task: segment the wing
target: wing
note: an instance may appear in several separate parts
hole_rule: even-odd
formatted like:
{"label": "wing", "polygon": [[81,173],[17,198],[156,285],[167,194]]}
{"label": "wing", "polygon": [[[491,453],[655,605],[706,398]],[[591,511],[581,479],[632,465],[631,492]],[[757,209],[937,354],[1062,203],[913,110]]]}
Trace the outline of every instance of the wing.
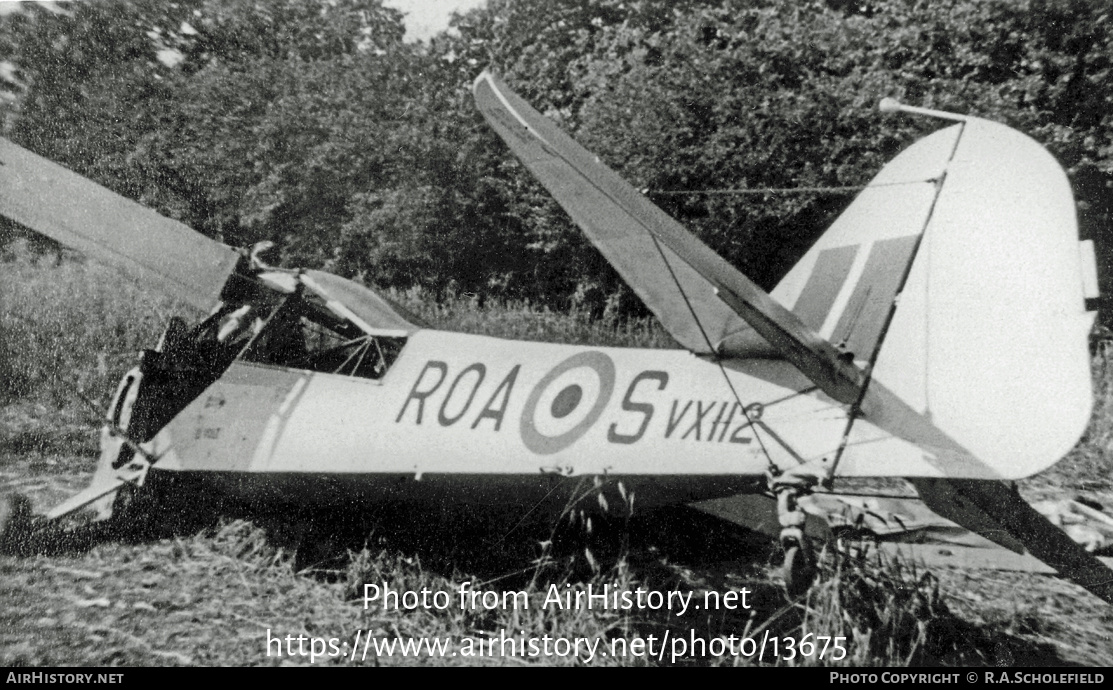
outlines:
{"label": "wing", "polygon": [[1021,498],[1014,488],[1002,482],[970,480],[917,478],[911,480],[927,506],[940,515],[963,525],[982,536],[1013,550],[1017,541],[1035,557],[1054,568],[1059,574],[1081,586],[1108,602],[1113,603],[1113,572],[1093,554],[1088,552]]}
{"label": "wing", "polygon": [[218,300],[223,287],[239,261],[239,254],[231,248],[207,238],[179,222],[167,218],[0,137],[0,214],[101,262],[109,264],[141,281],[147,286],[207,312]]}
{"label": "wing", "polygon": [[472,87],[477,106],[494,129],[552,195],[682,346],[697,354],[728,358],[781,356],[793,364],[828,395],[849,405],[857,400],[864,378],[857,366],[841,360],[835,348],[616,174],[525,102],[491,74],[483,72]]}

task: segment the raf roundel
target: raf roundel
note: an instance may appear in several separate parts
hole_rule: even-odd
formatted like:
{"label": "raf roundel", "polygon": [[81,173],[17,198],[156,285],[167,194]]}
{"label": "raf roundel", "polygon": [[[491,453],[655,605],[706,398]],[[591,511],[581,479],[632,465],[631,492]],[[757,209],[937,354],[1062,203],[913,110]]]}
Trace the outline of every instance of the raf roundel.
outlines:
{"label": "raf roundel", "polygon": [[523,409],[520,425],[520,435],[527,448],[540,455],[549,455],[565,449],[584,435],[598,420],[610,399],[615,386],[615,367],[611,358],[600,352],[580,352],[568,358],[548,372],[531,391]]}

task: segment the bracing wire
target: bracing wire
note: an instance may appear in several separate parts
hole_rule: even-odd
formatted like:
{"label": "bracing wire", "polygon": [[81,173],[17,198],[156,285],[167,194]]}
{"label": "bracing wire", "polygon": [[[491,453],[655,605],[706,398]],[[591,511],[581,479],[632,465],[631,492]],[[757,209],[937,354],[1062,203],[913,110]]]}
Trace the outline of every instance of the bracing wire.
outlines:
{"label": "bracing wire", "polygon": [[[702,323],[684,289],[666,256],[658,240],[653,234],[649,233],[651,239],[676,286],[687,308],[691,314],[707,346],[709,352],[714,353],[715,349]],[[750,422],[750,426],[765,458],[771,472],[777,468],[763,440],[757,430],[757,426],[753,424],[749,417],[749,411],[750,407],[743,403],[721,360],[716,357],[716,362],[737,404],[741,407],[744,414]]]}
{"label": "bracing wire", "polygon": [[[927,181],[935,185],[934,194],[911,254],[905,266],[891,305],[876,342],[874,344],[865,368],[863,382],[856,400],[850,407],[845,428],[833,460],[827,471],[829,480],[833,480],[836,471],[843,457],[849,442],[849,437],[855,422],[861,416],[863,403],[872,380],[873,372],[896,311],[900,296],[905,287],[934,213],[947,176],[947,169],[942,174]],[[965,127],[963,122],[953,144],[947,163],[948,168],[953,160],[959,146]]]}
{"label": "bracing wire", "polygon": [[925,179],[860,185],[825,186],[781,187],[730,188],[717,188],[697,190],[664,190],[644,189],[643,193],[649,195],[759,195],[782,194],[842,194],[861,191],[867,189],[921,184],[933,181]]}

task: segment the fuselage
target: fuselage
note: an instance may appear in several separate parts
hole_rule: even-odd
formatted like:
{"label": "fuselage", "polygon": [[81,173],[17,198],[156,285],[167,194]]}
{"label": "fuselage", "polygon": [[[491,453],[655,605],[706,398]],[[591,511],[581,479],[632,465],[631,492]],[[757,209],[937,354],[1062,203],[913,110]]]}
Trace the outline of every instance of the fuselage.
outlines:
{"label": "fuselage", "polygon": [[[377,379],[300,370],[238,360],[159,432],[149,445],[159,471],[208,474],[245,493],[300,491],[350,500],[354,494],[409,499],[444,493],[465,499],[491,494],[488,501],[526,503],[577,477],[597,477],[637,493],[640,504],[691,501],[761,489],[771,465],[780,469],[832,457],[846,428],[846,408],[819,392],[789,364],[776,360],[753,360],[727,368],[679,350],[605,348],[516,341],[422,329],[411,336],[387,371]],[[911,445],[888,437],[863,444],[865,450],[887,446],[890,472],[907,469],[922,455]]]}

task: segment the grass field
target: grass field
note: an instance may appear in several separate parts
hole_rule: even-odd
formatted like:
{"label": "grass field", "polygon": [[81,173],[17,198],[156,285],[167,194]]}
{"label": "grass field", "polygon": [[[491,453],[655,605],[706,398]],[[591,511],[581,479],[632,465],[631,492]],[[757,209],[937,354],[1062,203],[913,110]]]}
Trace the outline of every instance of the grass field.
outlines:
{"label": "grass field", "polygon": [[[802,600],[786,598],[775,571],[777,550],[757,535],[682,507],[595,524],[590,534],[581,526],[528,525],[511,542],[495,540],[507,517],[384,505],[334,543],[333,557],[298,573],[294,549],[322,532],[298,517],[252,513],[183,491],[188,501],[173,501],[107,525],[79,525],[0,560],[0,665],[310,664],[310,656],[268,653],[268,638],[290,635],[336,642],[337,656],[320,655],[315,664],[476,664],[705,665],[709,664],[1004,665],[1113,665],[1113,609],[1077,587],[1056,579],[1024,574],[951,570],[931,572],[908,562],[866,562],[837,553],[825,554],[820,580]],[[70,260],[59,263],[17,251],[0,264],[0,483],[30,496],[39,510],[85,487],[97,453],[96,415],[80,397],[104,403],[138,350],[153,343],[173,306],[123,282],[107,269]],[[442,328],[517,338],[614,346],[669,347],[672,341],[652,322],[558,314],[523,304],[496,304],[462,296],[437,305],[412,292],[393,295],[400,303]],[[791,637],[797,643],[842,637],[846,658],[800,658],[737,655],[655,656],[644,654],[463,655],[464,648],[500,637],[600,640],[604,646],[641,638]],[[1113,372],[1104,351],[1095,360],[1096,402],[1092,427],[1067,459],[1021,486],[1029,499],[1083,494],[1113,505],[1110,455]],[[553,586],[565,594],[607,584],[627,590],[690,593],[699,600],[708,592],[751,590],[753,609],[692,614],[542,607]],[[522,593],[528,606],[517,609],[396,610],[362,603],[363,584],[387,584],[397,590],[458,592],[464,581],[481,590]],[[446,640],[458,655],[378,653],[350,655],[357,635],[378,639],[421,638]],[[349,526],[325,524],[337,536]]]}

